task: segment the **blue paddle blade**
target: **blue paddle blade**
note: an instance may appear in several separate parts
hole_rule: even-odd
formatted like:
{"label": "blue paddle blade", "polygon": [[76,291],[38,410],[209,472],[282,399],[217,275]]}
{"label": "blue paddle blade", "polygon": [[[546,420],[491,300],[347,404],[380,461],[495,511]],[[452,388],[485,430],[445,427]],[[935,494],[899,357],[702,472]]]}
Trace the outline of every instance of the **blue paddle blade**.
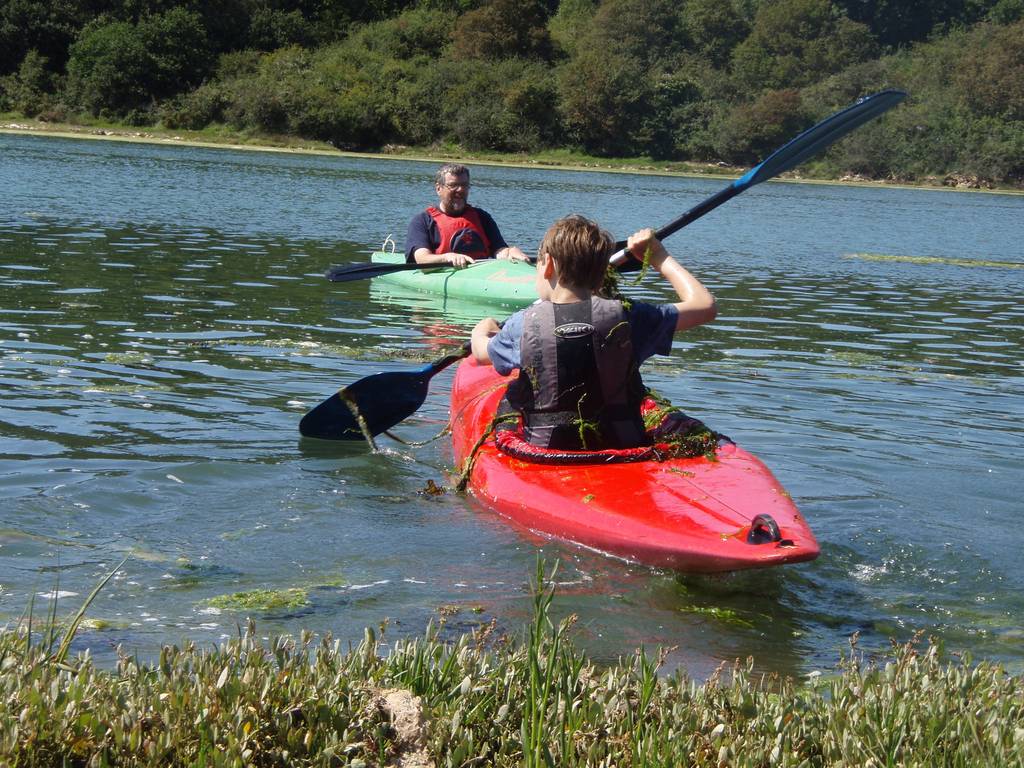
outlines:
{"label": "blue paddle blade", "polygon": [[468,342],[460,351],[414,371],[380,373],[365,377],[342,389],[305,414],[300,421],[299,428],[301,436],[331,440],[364,440],[364,435],[359,423],[360,417],[371,435],[375,436],[390,429],[416,412],[422,405],[428,393],[430,379],[440,371],[469,354]]}
{"label": "blue paddle blade", "polygon": [[904,91],[887,90],[870,96],[863,97],[854,104],[811,127],[775,151],[741,178],[732,183],[734,187],[745,189],[793,168],[826,148],[843,136],[895,106],[908,96]]}
{"label": "blue paddle blade", "polygon": [[[887,90],[860,99],[854,104],[834,114],[803,132],[775,151],[764,160],[741,177],[714,195],[695,206],[656,232],[657,238],[661,240],[676,232],[747,189],[796,166],[825,149],[833,143],[864,123],[880,115],[906,98],[907,93],[896,90]],[[627,272],[639,269],[641,263],[624,254],[625,240],[615,244],[615,252],[609,259],[619,272]]]}

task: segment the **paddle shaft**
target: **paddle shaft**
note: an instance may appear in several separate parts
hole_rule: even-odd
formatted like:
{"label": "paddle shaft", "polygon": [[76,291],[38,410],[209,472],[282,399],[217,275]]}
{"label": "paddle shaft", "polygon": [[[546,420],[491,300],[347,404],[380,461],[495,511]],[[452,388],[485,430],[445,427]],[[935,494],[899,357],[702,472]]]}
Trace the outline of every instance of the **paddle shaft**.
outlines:
{"label": "paddle shaft", "polygon": [[425,264],[404,262],[395,264],[383,263],[360,263],[333,267],[326,272],[327,279],[333,282],[346,282],[372,278],[403,271],[415,270],[454,269],[452,265],[440,264]]}

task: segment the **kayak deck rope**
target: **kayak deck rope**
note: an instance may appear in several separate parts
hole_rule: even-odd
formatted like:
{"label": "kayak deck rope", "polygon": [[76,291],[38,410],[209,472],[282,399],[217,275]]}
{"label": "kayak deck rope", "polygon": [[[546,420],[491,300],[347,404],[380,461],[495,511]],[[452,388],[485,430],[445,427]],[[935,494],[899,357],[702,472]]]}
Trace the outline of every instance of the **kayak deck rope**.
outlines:
{"label": "kayak deck rope", "polygon": [[445,427],[435,435],[422,441],[412,441],[406,440],[395,434],[389,430],[385,430],[383,434],[403,445],[414,448],[423,447],[451,433],[452,427],[450,419]]}

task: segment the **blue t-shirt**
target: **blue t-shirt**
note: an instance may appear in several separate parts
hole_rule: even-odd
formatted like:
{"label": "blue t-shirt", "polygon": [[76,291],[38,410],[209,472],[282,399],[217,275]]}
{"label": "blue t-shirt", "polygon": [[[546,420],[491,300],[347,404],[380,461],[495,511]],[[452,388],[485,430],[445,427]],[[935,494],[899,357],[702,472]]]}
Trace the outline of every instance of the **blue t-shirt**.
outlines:
{"label": "blue t-shirt", "polygon": [[[433,252],[440,246],[440,233],[432,216],[425,210],[413,218],[409,223],[405,243],[405,254],[407,262],[414,262],[413,253],[420,248],[426,248]],[[491,249],[490,257],[499,250],[508,247],[496,223],[491,215],[482,209],[474,207],[480,218],[481,224],[490,243]]]}
{"label": "blue t-shirt", "polygon": [[[678,311],[674,304],[655,305],[642,302],[632,301],[626,313],[630,327],[634,358],[638,366],[654,354],[669,354],[678,319]],[[501,330],[488,342],[488,353],[495,370],[505,376],[521,364],[520,348],[525,312],[523,308],[506,320]]]}

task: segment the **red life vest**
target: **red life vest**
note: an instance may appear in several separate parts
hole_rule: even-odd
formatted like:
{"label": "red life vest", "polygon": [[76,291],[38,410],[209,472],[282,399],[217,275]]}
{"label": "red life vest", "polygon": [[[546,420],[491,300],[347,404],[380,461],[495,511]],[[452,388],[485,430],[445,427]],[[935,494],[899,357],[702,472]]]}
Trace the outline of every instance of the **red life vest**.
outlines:
{"label": "red life vest", "polygon": [[489,258],[493,255],[490,241],[485,231],[478,210],[467,205],[460,216],[450,216],[434,206],[425,209],[434,221],[440,236],[440,243],[433,253],[440,254],[452,252],[464,254],[474,258]]}

